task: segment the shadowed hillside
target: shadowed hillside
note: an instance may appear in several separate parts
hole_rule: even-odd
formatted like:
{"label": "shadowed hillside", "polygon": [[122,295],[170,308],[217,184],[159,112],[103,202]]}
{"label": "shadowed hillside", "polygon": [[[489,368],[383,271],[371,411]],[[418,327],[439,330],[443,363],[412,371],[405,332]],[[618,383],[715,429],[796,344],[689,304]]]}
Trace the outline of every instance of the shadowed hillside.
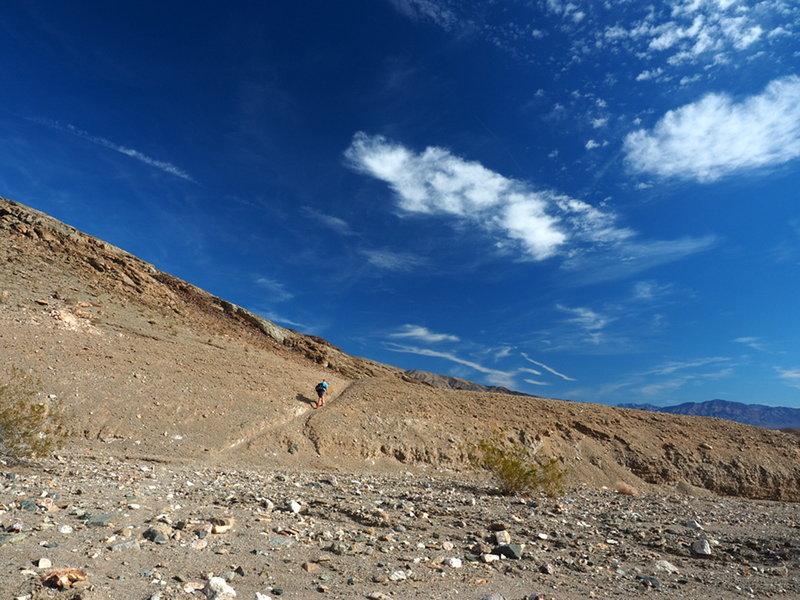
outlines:
{"label": "shadowed hillside", "polygon": [[[304,469],[465,469],[465,447],[501,427],[527,445],[562,458],[571,475],[570,484],[609,485],[620,479],[636,485],[684,483],[725,494],[800,501],[800,445],[796,436],[722,421],[514,395],[435,388],[388,365],[350,356],[324,340],[285,329],[161,271],[130,254],[21,205],[0,198],[0,347],[7,363],[30,371],[42,381],[43,388],[68,414],[64,427],[71,437],[67,451],[181,461]],[[314,382],[325,376],[331,381],[333,400],[322,410],[310,408]]]}

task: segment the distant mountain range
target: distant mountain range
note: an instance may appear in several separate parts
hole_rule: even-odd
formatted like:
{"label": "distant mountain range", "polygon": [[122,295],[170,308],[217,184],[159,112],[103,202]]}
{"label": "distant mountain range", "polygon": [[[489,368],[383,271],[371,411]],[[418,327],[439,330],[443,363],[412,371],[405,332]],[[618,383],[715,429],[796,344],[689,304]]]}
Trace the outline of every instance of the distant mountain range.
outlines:
{"label": "distant mountain range", "polygon": [[662,407],[646,404],[639,404],[631,403],[617,405],[622,408],[636,409],[675,414],[701,416],[721,418],[741,423],[772,429],[795,429],[800,428],[800,409],[784,407],[773,407],[756,404],[747,404],[717,399],[698,403],[693,402],[670,406]]}

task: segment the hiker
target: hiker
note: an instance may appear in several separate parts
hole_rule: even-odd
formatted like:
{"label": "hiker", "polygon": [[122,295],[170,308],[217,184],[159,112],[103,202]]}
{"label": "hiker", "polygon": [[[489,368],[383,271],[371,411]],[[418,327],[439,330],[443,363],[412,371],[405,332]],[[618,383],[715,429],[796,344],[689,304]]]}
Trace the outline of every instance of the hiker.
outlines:
{"label": "hiker", "polygon": [[318,408],[325,405],[325,398],[327,394],[328,390],[328,379],[324,379],[314,388],[318,396],[318,401],[314,404],[314,408]]}

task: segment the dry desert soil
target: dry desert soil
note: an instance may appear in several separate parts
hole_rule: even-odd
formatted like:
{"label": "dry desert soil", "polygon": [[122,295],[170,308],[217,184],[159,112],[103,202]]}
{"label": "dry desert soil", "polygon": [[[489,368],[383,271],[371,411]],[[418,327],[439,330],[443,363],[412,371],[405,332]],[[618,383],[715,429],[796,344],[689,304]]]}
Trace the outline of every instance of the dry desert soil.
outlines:
{"label": "dry desert soil", "polygon": [[[800,437],[715,419],[654,413],[551,399],[438,388],[384,364],[348,355],[325,340],[290,331],[180,280],[131,255],[19,203],[0,198],[0,350],[7,379],[13,366],[38,380],[38,399],[59,416],[63,445],[49,458],[0,463],[0,598],[130,599],[235,598],[507,599],[538,598],[800,598]],[[497,494],[490,479],[469,467],[466,448],[493,435],[558,458],[567,475],[563,496],[508,497]],[[324,376],[331,382],[331,399],[323,409],[312,408],[313,384]]]}

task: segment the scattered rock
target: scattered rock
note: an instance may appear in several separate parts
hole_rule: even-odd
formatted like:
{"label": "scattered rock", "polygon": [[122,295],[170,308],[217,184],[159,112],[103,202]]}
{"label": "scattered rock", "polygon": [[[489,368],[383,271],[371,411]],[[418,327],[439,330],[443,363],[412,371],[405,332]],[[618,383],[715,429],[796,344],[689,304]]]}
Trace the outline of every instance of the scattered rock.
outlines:
{"label": "scattered rock", "polygon": [[690,550],[692,554],[699,556],[712,556],[712,551],[711,546],[709,540],[705,538],[699,538],[691,544]]}
{"label": "scattered rock", "polygon": [[202,590],[208,600],[228,600],[237,596],[236,592],[222,577],[211,577],[206,583]]}
{"label": "scattered rock", "polygon": [[498,555],[504,557],[517,560],[522,558],[524,547],[518,544],[503,544],[493,548],[492,554]]}

